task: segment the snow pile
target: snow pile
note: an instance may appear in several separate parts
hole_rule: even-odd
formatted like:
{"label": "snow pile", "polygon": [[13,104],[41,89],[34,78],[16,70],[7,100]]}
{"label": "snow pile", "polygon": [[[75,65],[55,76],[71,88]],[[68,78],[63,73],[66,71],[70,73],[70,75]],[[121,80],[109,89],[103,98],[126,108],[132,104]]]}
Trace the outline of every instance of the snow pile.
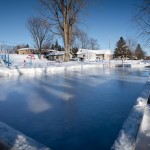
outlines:
{"label": "snow pile", "polygon": [[119,134],[119,135],[111,149],[114,150],[133,150],[133,148],[135,144],[136,138],[139,128],[140,125],[143,117],[144,109],[147,103],[148,96],[149,94],[150,84],[148,81],[143,91],[138,99],[129,116],[125,122],[122,129]]}
{"label": "snow pile", "polygon": [[140,129],[141,132],[148,137],[150,137],[150,123],[149,125],[150,121],[150,106],[147,106],[144,112],[144,116],[142,121],[142,125]]}
{"label": "snow pile", "polygon": [[24,135],[18,131],[5,124],[1,122],[0,123],[0,143],[5,146],[9,149],[14,150],[50,150],[50,149],[46,147],[34,140]]}

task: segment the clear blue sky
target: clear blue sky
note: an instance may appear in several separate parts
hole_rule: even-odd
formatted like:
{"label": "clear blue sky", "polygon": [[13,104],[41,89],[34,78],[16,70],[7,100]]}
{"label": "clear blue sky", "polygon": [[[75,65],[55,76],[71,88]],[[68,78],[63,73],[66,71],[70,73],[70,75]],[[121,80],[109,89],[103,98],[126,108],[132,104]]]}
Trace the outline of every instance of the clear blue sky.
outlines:
{"label": "clear blue sky", "polygon": [[[80,22],[81,20],[80,27],[82,28],[92,37],[98,39],[98,41],[102,49],[108,49],[109,47],[109,40],[110,42],[111,50],[113,51],[115,47],[116,43],[122,35],[124,38],[131,37],[135,37],[137,36],[135,27],[133,22],[132,21],[132,17],[133,17],[135,13],[134,2],[136,0],[95,0],[97,1],[93,4],[91,3],[82,14],[83,18],[80,17]],[[2,41],[6,41],[14,43],[22,44],[26,44],[27,43],[31,46],[33,46],[33,42],[29,32],[26,26],[27,20],[30,16],[35,16],[39,14],[38,9],[37,11],[38,5],[37,7],[38,0],[0,0],[0,42]]]}

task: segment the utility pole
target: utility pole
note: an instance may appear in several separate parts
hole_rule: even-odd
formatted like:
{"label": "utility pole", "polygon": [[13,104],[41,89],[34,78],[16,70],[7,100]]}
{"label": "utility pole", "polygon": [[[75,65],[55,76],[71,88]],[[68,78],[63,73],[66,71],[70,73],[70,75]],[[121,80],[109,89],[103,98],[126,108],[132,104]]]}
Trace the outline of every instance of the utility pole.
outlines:
{"label": "utility pole", "polygon": [[10,65],[9,62],[9,49],[7,49],[8,59],[8,69]]}
{"label": "utility pole", "polygon": [[2,42],[1,45],[1,52],[2,54],[2,50],[3,48],[4,42]]}

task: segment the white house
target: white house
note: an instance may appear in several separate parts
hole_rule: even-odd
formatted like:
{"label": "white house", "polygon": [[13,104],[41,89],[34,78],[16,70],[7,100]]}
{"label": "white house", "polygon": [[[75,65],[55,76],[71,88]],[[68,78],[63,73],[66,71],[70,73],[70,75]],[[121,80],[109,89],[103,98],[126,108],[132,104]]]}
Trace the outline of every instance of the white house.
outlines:
{"label": "white house", "polygon": [[112,58],[112,54],[110,50],[95,50],[83,49],[79,49],[77,53],[77,57],[81,59],[82,60],[89,61],[104,60],[110,60]]}

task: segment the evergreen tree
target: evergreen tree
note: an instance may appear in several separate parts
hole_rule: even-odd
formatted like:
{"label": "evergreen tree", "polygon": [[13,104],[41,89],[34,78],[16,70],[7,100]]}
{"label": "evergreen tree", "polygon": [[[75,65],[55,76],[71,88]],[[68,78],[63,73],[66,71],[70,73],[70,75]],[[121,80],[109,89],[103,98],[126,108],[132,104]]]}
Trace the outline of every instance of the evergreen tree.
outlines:
{"label": "evergreen tree", "polygon": [[52,44],[51,49],[53,50],[62,51],[62,47],[59,45],[57,39],[55,43],[56,44]]}
{"label": "evergreen tree", "polygon": [[65,51],[64,47],[61,47],[61,51]]}
{"label": "evergreen tree", "polygon": [[59,46],[58,41],[56,39],[55,46],[55,50],[58,50]]}
{"label": "evergreen tree", "polygon": [[73,47],[72,49],[72,53],[75,54],[78,52],[78,48],[77,47]]}
{"label": "evergreen tree", "polygon": [[61,51],[62,49],[60,45],[58,47],[58,51]]}
{"label": "evergreen tree", "polygon": [[53,44],[52,43],[51,49],[54,50],[55,49],[55,45]]}
{"label": "evergreen tree", "polygon": [[126,59],[127,58],[131,58],[131,52],[126,44],[125,39],[124,41],[123,37],[120,37],[120,40],[117,42],[115,51],[114,52],[114,57],[117,58]]}
{"label": "evergreen tree", "polygon": [[138,44],[135,51],[135,57],[138,59],[144,59],[145,53],[142,49],[140,45],[141,44]]}
{"label": "evergreen tree", "polygon": [[29,48],[29,45],[27,43],[26,48]]}

